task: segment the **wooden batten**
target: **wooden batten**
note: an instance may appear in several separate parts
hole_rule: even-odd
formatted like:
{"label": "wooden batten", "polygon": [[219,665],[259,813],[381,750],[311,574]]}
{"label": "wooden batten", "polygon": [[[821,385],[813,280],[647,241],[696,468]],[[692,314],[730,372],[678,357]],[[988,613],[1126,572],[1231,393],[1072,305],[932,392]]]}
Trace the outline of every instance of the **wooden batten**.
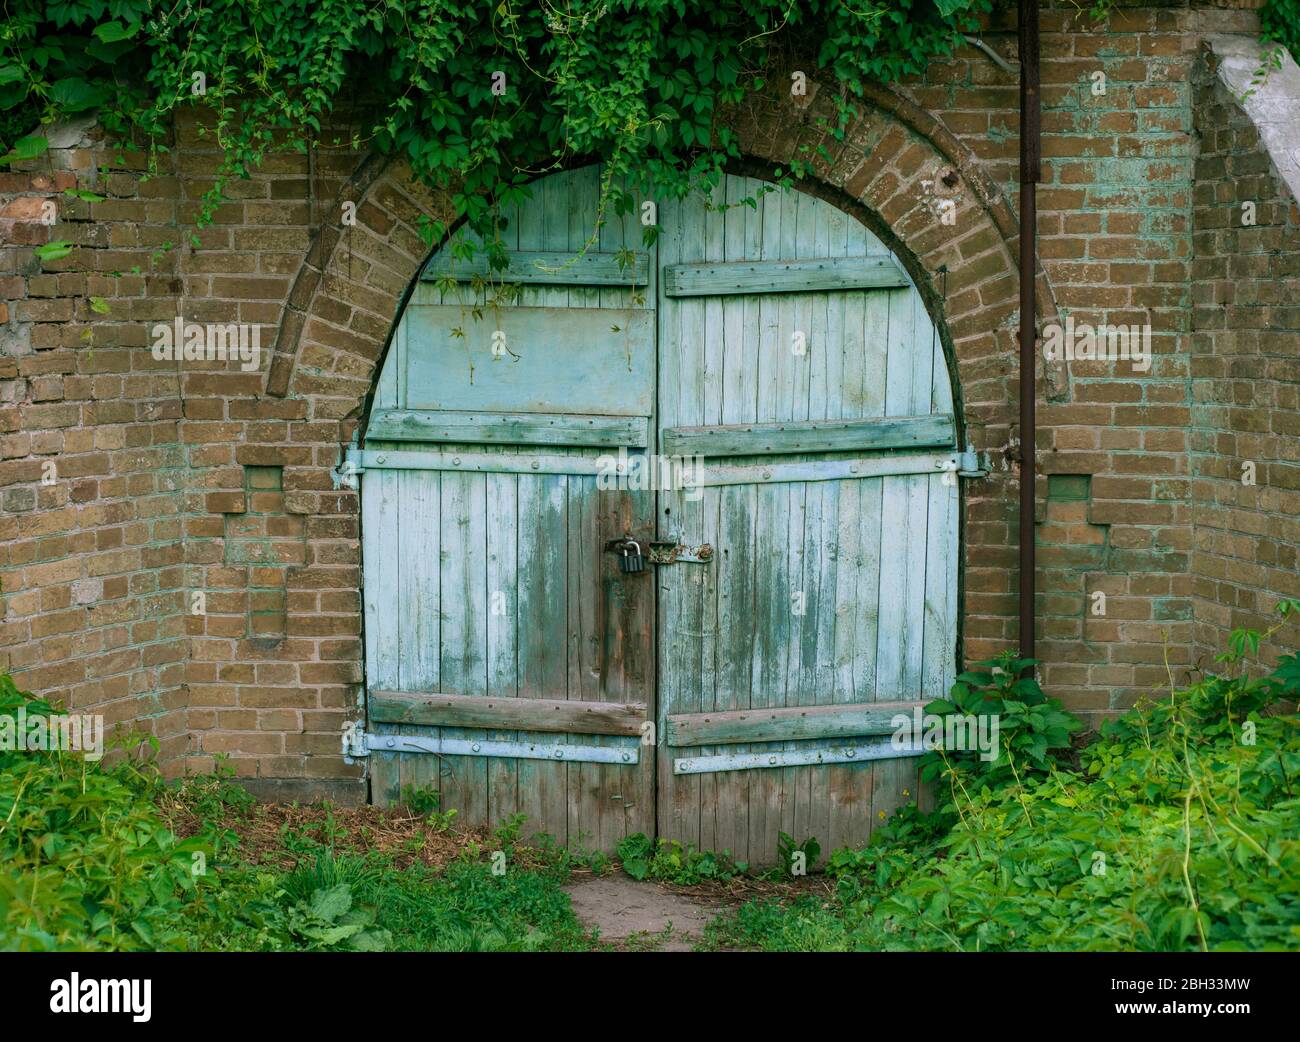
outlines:
{"label": "wooden batten", "polygon": [[580,254],[538,251],[516,251],[509,254],[507,268],[493,271],[489,267],[487,258],[480,250],[472,259],[456,259],[444,250],[427,265],[420,278],[425,281],[452,280],[458,282],[483,281],[535,285],[561,285],[607,287],[632,287],[648,285],[648,256],[644,253],[585,252]]}
{"label": "wooden batten", "polygon": [[368,711],[371,720],[378,723],[526,731],[635,736],[640,734],[642,725],[647,720],[645,704],[555,699],[540,699],[371,690],[368,694]]}
{"label": "wooden batten", "polygon": [[430,411],[382,409],[374,411],[367,432],[368,438],[390,441],[581,447],[618,447],[643,448],[648,445],[648,418],[571,414],[548,414]]}
{"label": "wooden batten", "polygon": [[679,264],[666,266],[663,273],[663,291],[668,298],[683,297],[778,293],[826,292],[866,289],[894,289],[910,287],[910,283],[902,267],[891,255],[867,257],[826,258],[809,260]]}
{"label": "wooden batten", "polygon": [[821,420],[781,423],[724,425],[668,428],[663,431],[664,453],[671,455],[701,455],[708,457],[910,449],[949,446],[956,444],[953,417],[944,413],[910,417],[891,417],[851,420]]}
{"label": "wooden batten", "polygon": [[666,741],[669,746],[685,747],[771,741],[856,737],[891,733],[896,729],[890,722],[897,714],[906,714],[910,720],[914,710],[925,705],[926,701],[897,701],[850,705],[817,706],[671,715],[667,717]]}

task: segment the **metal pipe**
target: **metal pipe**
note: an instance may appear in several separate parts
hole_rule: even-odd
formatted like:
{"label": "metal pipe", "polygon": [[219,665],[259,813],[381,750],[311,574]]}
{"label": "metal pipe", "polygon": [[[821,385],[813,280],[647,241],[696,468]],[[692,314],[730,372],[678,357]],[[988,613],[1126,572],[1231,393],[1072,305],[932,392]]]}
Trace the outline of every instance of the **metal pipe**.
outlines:
{"label": "metal pipe", "polygon": [[1020,657],[1035,658],[1035,557],[1036,393],[1035,381],[1036,363],[1036,185],[1040,178],[1039,12],[1037,0],[1018,0],[1018,28],[1020,63],[1020,226],[1019,247],[1020,289],[1019,365],[1020,407],[1019,607]]}

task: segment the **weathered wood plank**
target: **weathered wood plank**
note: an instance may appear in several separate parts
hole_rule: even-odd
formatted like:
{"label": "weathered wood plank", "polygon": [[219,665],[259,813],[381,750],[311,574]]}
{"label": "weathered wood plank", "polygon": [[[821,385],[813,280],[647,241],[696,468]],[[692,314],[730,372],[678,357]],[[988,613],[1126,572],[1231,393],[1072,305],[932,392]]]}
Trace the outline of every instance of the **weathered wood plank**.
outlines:
{"label": "weathered wood plank", "polygon": [[[566,477],[520,477],[517,528],[519,563],[516,595],[518,604],[520,697],[567,697],[567,614],[565,603],[569,557]],[[526,834],[545,831],[563,844],[571,841],[567,794],[575,773],[568,764],[521,760],[517,768],[520,811],[528,815]],[[535,187],[532,201],[520,209],[519,244],[520,250],[567,251],[569,240],[568,220],[569,198],[575,188],[572,170],[545,179]],[[571,304],[567,287],[542,285],[522,286],[518,303],[529,307],[565,309]]]}
{"label": "weathered wood plank", "polygon": [[647,719],[647,704],[557,699],[454,695],[380,690],[369,691],[370,718],[390,723],[584,734],[639,735],[642,723]]}
{"label": "weathered wood plank", "polygon": [[575,474],[593,477],[611,469],[613,465],[591,456],[557,453],[542,455],[503,454],[497,451],[436,450],[426,451],[400,449],[378,451],[367,449],[350,451],[347,458],[363,469],[399,471],[414,470],[444,471],[454,473],[527,474],[535,475],[544,474],[560,476]]}
{"label": "weathered wood plank", "polygon": [[942,474],[945,464],[958,462],[955,453],[939,451],[929,453],[912,453],[884,456],[819,459],[804,461],[717,465],[705,464],[693,479],[696,485],[706,487],[741,484],[767,485],[799,482],[836,481],[885,476]]}
{"label": "weathered wood plank", "polygon": [[823,452],[870,451],[950,446],[955,444],[954,422],[951,414],[845,420],[815,420],[760,424],[727,424],[712,426],[667,428],[663,433],[664,452],[669,455],[738,456]]}
{"label": "weathered wood plank", "polygon": [[[881,597],[877,655],[877,700],[891,700],[923,688],[924,602],[927,572],[933,559],[927,542],[929,482],[940,479],[911,475],[885,478],[883,491],[880,580]],[[900,296],[890,301],[890,360],[907,359],[907,365],[888,365],[885,393],[887,411],[916,413],[930,407],[934,364],[933,331],[919,298]],[[904,759],[877,764],[872,813],[878,822],[916,798],[916,764]]]}
{"label": "weathered wood plank", "polygon": [[645,448],[648,440],[648,418],[573,414],[481,413],[384,409],[373,412],[367,431],[367,438],[432,443],[454,443]]}
{"label": "weathered wood plank", "polygon": [[671,265],[664,269],[664,294],[669,297],[705,296],[770,293],[794,293],[864,289],[898,289],[910,285],[903,269],[891,255],[872,257],[834,258],[794,261],[746,261]]}
{"label": "weathered wood plank", "polygon": [[[515,475],[490,475],[486,478],[488,530],[486,583],[489,594],[489,612],[487,621],[488,671],[487,697],[492,698],[515,698],[519,692],[518,664],[521,642],[517,618],[518,548],[517,522],[519,477]],[[500,822],[521,811],[518,762],[503,758],[493,758],[488,765],[489,823]],[[512,729],[491,731],[491,738],[517,741],[521,735]],[[507,448],[496,448],[502,454],[513,450]]]}
{"label": "weathered wood plank", "polygon": [[409,344],[402,406],[412,410],[434,410],[651,416],[654,384],[654,312],[643,308],[505,307],[470,308],[453,305],[413,305],[404,316]]}
{"label": "weathered wood plank", "polygon": [[[487,537],[486,480],[482,474],[445,474],[441,476],[440,524],[442,533],[439,578],[442,602],[440,663],[442,686],[451,692],[474,696],[487,695],[487,626],[489,595],[485,582]],[[444,809],[458,809],[463,821],[485,821],[488,807],[487,764],[482,758],[449,756],[442,759],[441,787]],[[452,728],[443,731],[443,737],[471,739],[486,736],[477,731]],[[407,543],[411,553],[418,553],[422,534],[415,531]]]}
{"label": "weathered wood plank", "polygon": [[[369,686],[400,684],[399,622],[397,609],[399,573],[397,556],[383,551],[394,544],[398,536],[395,520],[399,513],[399,476],[392,474],[379,474],[363,483],[361,491],[363,517],[362,530],[365,571],[364,608],[365,612],[366,678]],[[382,807],[398,801],[400,792],[400,758],[394,754],[377,754],[371,757],[372,798]],[[396,729],[377,728],[380,733],[396,733]]]}
{"label": "weathered wood plank", "polygon": [[[441,475],[431,472],[398,472],[392,475],[398,482],[399,495],[395,511],[379,520],[388,533],[380,551],[391,557],[397,573],[397,596],[400,607],[388,623],[398,629],[398,668],[395,680],[383,685],[408,690],[440,690],[442,608],[440,579]],[[422,790],[441,791],[440,764],[436,758],[423,756],[400,756],[400,780],[402,792],[409,786]],[[398,727],[398,734],[419,733],[417,729]]]}
{"label": "weathered wood plank", "polygon": [[[795,574],[802,537],[793,497],[798,484],[756,488],[752,624],[755,628],[749,706],[788,707],[794,599],[799,583]],[[758,323],[747,332],[747,348],[759,354],[755,422],[792,421],[795,417],[795,384],[808,356],[797,356],[793,349],[796,295],[763,295],[758,297]],[[747,860],[762,864],[775,858],[779,832],[794,832],[793,772],[782,770],[761,772],[751,783]],[[799,247],[797,201],[793,193],[784,189],[765,197],[760,256],[770,258],[791,257]],[[805,327],[802,331],[815,341],[817,332]]]}
{"label": "weathered wood plank", "polygon": [[430,261],[420,276],[423,281],[443,281],[470,282],[481,280],[492,283],[595,287],[639,287],[648,283],[649,258],[646,253],[515,251],[508,254],[508,268],[490,271],[487,256],[479,252],[471,259],[453,259],[448,251],[443,251]]}
{"label": "weathered wood plank", "polygon": [[[657,600],[659,684],[658,699],[658,740],[662,745],[664,722],[662,715],[669,706],[688,711],[701,709],[699,642],[686,634],[701,631],[692,593],[699,588],[689,588],[681,576],[665,576]],[[683,399],[694,372],[687,363],[684,341],[699,332],[679,303],[662,300],[662,282],[658,299],[660,322],[660,361],[658,375],[658,400],[660,423],[700,422],[696,413],[682,413]],[[692,843],[699,844],[700,779],[675,779],[669,759],[660,752],[657,761],[658,826],[661,834]],[[661,205],[660,218],[664,231],[657,244],[660,264],[670,264],[685,255],[700,256],[694,248],[687,254],[684,240],[692,229],[685,217],[693,200],[666,199]],[[702,504],[684,500],[679,491],[661,493],[661,514],[666,534],[667,524],[694,533]]]}
{"label": "weathered wood plank", "polygon": [[914,708],[924,706],[927,701],[898,701],[863,704],[813,705],[725,712],[668,715],[665,739],[668,745],[676,747],[851,737],[892,733],[895,729],[889,722],[898,713],[911,714]]}

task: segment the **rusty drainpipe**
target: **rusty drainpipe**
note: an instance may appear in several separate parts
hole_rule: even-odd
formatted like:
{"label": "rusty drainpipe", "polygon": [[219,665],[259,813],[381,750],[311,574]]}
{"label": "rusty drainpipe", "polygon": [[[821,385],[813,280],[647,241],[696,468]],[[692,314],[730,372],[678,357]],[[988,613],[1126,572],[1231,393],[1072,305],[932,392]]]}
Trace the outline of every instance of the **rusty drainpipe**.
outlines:
{"label": "rusty drainpipe", "polygon": [[1019,329],[1020,439],[1019,583],[1019,616],[1020,657],[1035,658],[1035,575],[1036,374],[1036,185],[1040,178],[1039,14],[1038,0],[1018,0],[1018,35],[1020,62],[1020,220],[1019,235],[1020,325]]}

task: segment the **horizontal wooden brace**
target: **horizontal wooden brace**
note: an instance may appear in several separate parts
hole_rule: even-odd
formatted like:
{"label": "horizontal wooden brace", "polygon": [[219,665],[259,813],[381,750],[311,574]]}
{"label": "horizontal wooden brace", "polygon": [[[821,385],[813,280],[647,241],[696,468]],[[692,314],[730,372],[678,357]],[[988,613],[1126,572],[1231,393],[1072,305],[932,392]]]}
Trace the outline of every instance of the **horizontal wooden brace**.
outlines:
{"label": "horizontal wooden brace", "polygon": [[772,484],[786,482],[799,482],[942,473],[949,470],[956,472],[959,457],[954,453],[912,453],[900,455],[846,458],[800,462],[775,462],[759,464],[704,465],[702,479],[695,482],[698,486],[709,487],[745,484]]}
{"label": "horizontal wooden brace", "polygon": [[716,755],[674,758],[673,773],[678,775],[712,773],[756,769],[793,767],[811,765],[849,765],[876,760],[908,757],[922,755],[925,751],[921,743],[913,741],[895,744],[892,738],[842,741],[832,746],[806,746],[792,750],[772,750],[764,752],[727,753]]}
{"label": "horizontal wooden brace", "polygon": [[354,742],[351,756],[375,753],[426,753],[448,756],[488,757],[634,765],[639,762],[640,754],[639,742],[627,742],[617,745],[599,746],[574,743],[478,739],[445,738],[439,735],[392,735],[364,734],[364,750],[357,750]]}
{"label": "horizontal wooden brace", "polygon": [[671,265],[664,268],[664,294],[669,297],[682,297],[774,293],[823,292],[862,289],[891,289],[909,287],[910,283],[904,270],[894,257],[887,256],[836,258],[796,261],[749,261]]}
{"label": "horizontal wooden brace", "polygon": [[[693,488],[754,484],[770,484],[957,472],[959,455],[952,453],[917,453],[825,460],[718,465],[686,463],[674,488],[689,493]],[[618,487],[617,461],[611,456],[584,456],[555,454],[507,455],[470,451],[349,450],[342,470],[351,476],[369,470],[420,470],[604,477],[613,489]],[[635,485],[629,477],[628,488],[632,491],[644,491],[648,488]]]}
{"label": "horizontal wooden brace", "polygon": [[644,448],[648,445],[649,421],[643,417],[607,416],[574,414],[482,413],[385,409],[373,412],[366,434],[367,438],[401,441],[592,447],[619,447]]}
{"label": "horizontal wooden brace", "polygon": [[752,424],[665,428],[663,432],[663,452],[669,455],[737,456],[827,452],[894,450],[950,446],[955,444],[954,418],[946,413],[921,416]]}
{"label": "horizontal wooden brace", "polygon": [[588,456],[546,455],[541,454],[508,456],[482,452],[466,451],[354,450],[348,451],[347,460],[351,474],[370,470],[425,470],[469,472],[596,476],[608,469],[598,458]]}
{"label": "horizontal wooden brace", "polygon": [[572,700],[417,693],[371,689],[368,693],[368,713],[371,720],[380,723],[569,733],[638,736],[647,718],[645,704]]}
{"label": "horizontal wooden brace", "polygon": [[507,269],[490,271],[487,256],[480,251],[470,260],[455,259],[445,250],[430,261],[421,275],[422,281],[437,281],[449,278],[457,282],[469,282],[479,279],[489,282],[589,286],[642,286],[648,283],[648,256],[644,253],[622,254],[603,252],[568,253],[516,251],[509,254]]}
{"label": "horizontal wooden brace", "polygon": [[883,702],[731,711],[724,712],[669,715],[666,719],[665,740],[669,746],[682,747],[772,741],[839,738],[886,734],[897,730],[890,722],[897,714],[904,714],[911,722],[913,710],[928,703],[919,701]]}

